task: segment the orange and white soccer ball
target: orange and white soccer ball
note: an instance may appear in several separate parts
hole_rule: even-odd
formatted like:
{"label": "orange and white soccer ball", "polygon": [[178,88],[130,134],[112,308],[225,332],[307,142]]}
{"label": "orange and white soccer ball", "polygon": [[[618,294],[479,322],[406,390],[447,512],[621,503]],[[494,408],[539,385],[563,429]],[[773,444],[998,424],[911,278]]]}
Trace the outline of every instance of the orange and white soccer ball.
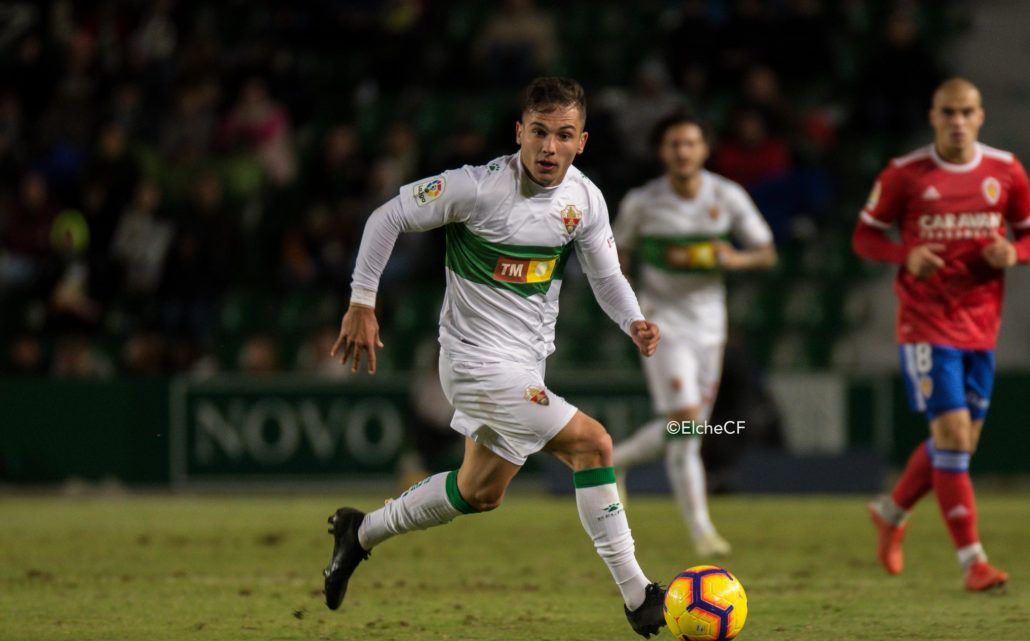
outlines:
{"label": "orange and white soccer ball", "polygon": [[725,569],[715,566],[703,565],[689,568],[677,575],[669,586],[664,600],[664,615],[668,627],[677,640],[684,641],[718,641],[734,639],[739,634],[745,623],[748,611],[746,594],[742,586],[735,576]]}

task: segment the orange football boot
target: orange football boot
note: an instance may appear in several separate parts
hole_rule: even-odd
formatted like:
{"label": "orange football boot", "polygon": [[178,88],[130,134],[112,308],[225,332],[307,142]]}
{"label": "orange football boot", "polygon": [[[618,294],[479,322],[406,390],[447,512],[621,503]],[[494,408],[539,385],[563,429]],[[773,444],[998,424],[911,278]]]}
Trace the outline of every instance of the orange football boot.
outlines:
{"label": "orange football boot", "polygon": [[889,523],[880,513],[875,502],[867,504],[867,510],[878,533],[877,556],[885,570],[892,575],[899,575],[903,568],[903,560],[902,543],[906,530],[907,524],[896,526]]}
{"label": "orange football boot", "polygon": [[965,590],[973,592],[991,590],[991,589],[1003,587],[1009,578],[1007,573],[992,566],[985,561],[977,561],[972,564],[965,573]]}

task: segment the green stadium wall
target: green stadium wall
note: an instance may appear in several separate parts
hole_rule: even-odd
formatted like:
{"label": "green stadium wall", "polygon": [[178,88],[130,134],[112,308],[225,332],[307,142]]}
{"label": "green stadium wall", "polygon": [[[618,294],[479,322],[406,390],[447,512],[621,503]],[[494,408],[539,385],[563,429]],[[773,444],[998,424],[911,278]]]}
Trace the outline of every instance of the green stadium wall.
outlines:
{"label": "green stadium wall", "polygon": [[[340,381],[296,376],[265,378],[219,377],[211,379],[121,379],[102,381],[0,378],[0,482],[27,484],[56,483],[72,477],[94,480],[115,478],[126,483],[183,486],[194,483],[304,480],[328,481],[377,477],[393,472],[406,445],[405,417],[411,411],[406,378],[379,375],[375,379],[359,378]],[[839,382],[844,433],[842,447],[874,449],[888,453],[892,465],[901,465],[913,447],[927,435],[924,423],[907,409],[901,377],[852,377],[805,375],[815,382]],[[1024,428],[1024,390],[1030,388],[1030,373],[999,373],[984,438],[973,462],[974,472],[1013,476],[1030,473],[1030,433]],[[640,377],[619,372],[550,372],[549,385],[605,424],[617,439],[650,416],[649,403]],[[804,433],[819,433],[807,425]]]}

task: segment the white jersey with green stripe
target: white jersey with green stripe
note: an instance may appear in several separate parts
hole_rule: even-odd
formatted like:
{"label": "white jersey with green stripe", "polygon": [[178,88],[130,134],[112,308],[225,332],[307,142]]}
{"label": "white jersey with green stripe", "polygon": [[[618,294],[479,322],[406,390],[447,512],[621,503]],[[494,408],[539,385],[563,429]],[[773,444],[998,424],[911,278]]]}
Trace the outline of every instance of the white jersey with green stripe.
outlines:
{"label": "white jersey with green stripe", "polygon": [[[446,233],[446,292],[440,315],[440,341],[443,352],[456,361],[538,363],[553,351],[561,279],[569,254],[574,248],[584,270],[591,279],[608,277],[620,271],[607,208],[601,192],[576,167],[570,167],[560,185],[544,189],[527,176],[517,153],[495,159],[484,166],[466,166],[401,187],[399,196],[382,207],[390,208],[400,231],[421,231],[444,226]],[[354,274],[353,287],[376,291],[382,267],[378,263],[381,252],[366,229]],[[635,299],[628,314],[640,318]]]}
{"label": "white jersey with green stripe", "polygon": [[658,177],[627,193],[620,205],[613,232],[618,246],[637,254],[640,265],[640,300],[645,316],[658,324],[666,338],[687,337],[699,344],[723,343],[726,336],[725,292],[722,273],[718,266],[713,242],[717,240],[733,240],[745,247],[755,247],[771,243],[773,239],[769,227],[744,189],[738,184],[722,176],[702,170],[700,188],[694,199],[683,198],[675,192],[667,176]]}

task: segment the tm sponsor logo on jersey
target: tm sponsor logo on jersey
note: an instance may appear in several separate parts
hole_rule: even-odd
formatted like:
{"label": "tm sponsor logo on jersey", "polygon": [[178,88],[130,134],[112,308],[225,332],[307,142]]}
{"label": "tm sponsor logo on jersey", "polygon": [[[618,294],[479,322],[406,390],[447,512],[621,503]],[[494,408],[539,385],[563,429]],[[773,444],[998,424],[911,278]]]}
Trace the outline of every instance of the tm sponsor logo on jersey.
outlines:
{"label": "tm sponsor logo on jersey", "polygon": [[927,214],[921,215],[918,219],[921,239],[949,239],[983,238],[993,236],[1002,224],[1002,215],[997,212],[972,212],[970,213],[949,213]]}
{"label": "tm sponsor logo on jersey", "polygon": [[542,260],[520,259],[501,256],[497,261],[492,277],[497,281],[515,283],[531,283],[546,282],[550,280],[556,263],[556,259]]}
{"label": "tm sponsor logo on jersey", "polygon": [[443,193],[445,186],[445,179],[441,176],[424,183],[416,185],[414,189],[414,196],[417,206],[423,206],[439,197]]}

